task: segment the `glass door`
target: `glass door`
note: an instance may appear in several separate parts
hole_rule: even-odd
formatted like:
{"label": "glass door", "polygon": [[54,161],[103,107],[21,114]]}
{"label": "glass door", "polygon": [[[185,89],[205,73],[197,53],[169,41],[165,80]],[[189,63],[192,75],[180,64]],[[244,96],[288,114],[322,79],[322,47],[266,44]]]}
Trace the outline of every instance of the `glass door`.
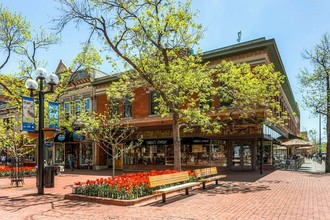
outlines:
{"label": "glass door", "polygon": [[242,170],[252,170],[252,153],[251,146],[250,142],[240,142],[238,142],[240,141],[234,142],[233,147],[232,169],[235,170],[239,171]]}
{"label": "glass door", "polygon": [[233,153],[232,166],[235,167],[240,167],[241,165],[241,147],[239,143],[235,143],[233,146]]}
{"label": "glass door", "polygon": [[250,145],[245,143],[243,146],[243,166],[252,166],[251,148]]}

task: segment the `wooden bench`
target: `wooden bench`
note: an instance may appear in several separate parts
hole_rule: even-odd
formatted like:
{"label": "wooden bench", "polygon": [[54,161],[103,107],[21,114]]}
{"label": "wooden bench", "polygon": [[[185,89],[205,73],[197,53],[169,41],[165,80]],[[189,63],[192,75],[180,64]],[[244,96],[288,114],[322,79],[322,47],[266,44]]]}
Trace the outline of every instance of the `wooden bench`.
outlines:
{"label": "wooden bench", "polygon": [[[180,183],[189,180],[189,176],[187,171],[183,172],[180,172],[176,173],[168,174],[153,176],[149,176],[149,180],[150,186],[151,187],[163,186],[176,183]],[[162,202],[165,203],[166,201],[166,194],[184,189],[185,189],[186,195],[189,195],[189,188],[191,188],[194,186],[198,186],[201,184],[198,182],[190,182],[188,183],[183,183],[178,185],[172,186],[167,187],[159,189],[153,191],[154,194],[162,194]]]}
{"label": "wooden bench", "polygon": [[196,177],[200,180],[197,180],[203,184],[203,189],[207,188],[206,187],[206,182],[207,182],[215,181],[217,186],[218,184],[218,180],[222,179],[226,177],[226,175],[218,175],[217,168],[215,167],[211,167],[209,168],[196,169],[194,170]]}

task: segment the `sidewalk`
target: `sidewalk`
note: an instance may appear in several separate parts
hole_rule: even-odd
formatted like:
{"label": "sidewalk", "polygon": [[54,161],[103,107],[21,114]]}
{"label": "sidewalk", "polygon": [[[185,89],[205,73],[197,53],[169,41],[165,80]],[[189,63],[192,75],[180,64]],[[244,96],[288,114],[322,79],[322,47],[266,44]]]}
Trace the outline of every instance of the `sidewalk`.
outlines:
{"label": "sidewalk", "polygon": [[265,171],[261,174],[257,172],[237,172],[229,173],[224,181],[218,186],[212,184],[207,186],[206,190],[193,190],[189,196],[184,195],[169,197],[167,204],[162,204],[160,199],[149,201],[139,205],[128,207],[123,207],[76,201],[63,200],[63,195],[70,192],[74,182],[103,177],[111,175],[111,171],[101,171],[75,170],[55,177],[55,188],[45,188],[45,195],[36,195],[37,190],[35,186],[35,177],[26,178],[24,187],[10,187],[10,179],[0,179],[0,219],[4,220],[11,219],[36,219],[59,220],[63,219],[78,220],[90,219],[94,220],[109,219],[233,219],[300,219],[315,219],[324,220],[330,218],[330,174],[319,173],[320,169],[313,161],[306,161],[299,171],[287,171],[283,170]]}
{"label": "sidewalk", "polygon": [[324,173],[325,171],[325,163],[326,162],[322,161],[322,164],[316,161],[314,161],[311,159],[305,159],[305,163],[299,168],[299,171],[301,171],[315,173]]}

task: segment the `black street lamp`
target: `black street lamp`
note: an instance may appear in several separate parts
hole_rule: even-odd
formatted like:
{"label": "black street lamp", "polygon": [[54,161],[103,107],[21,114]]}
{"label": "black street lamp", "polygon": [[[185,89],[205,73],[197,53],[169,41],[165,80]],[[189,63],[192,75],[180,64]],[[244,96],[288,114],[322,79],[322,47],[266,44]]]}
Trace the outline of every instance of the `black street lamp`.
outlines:
{"label": "black street lamp", "polygon": [[321,138],[321,113],[319,113],[319,144],[318,149],[319,147],[318,151],[319,149],[319,156],[321,156],[322,149],[322,145],[321,141],[322,143]]}
{"label": "black street lamp", "polygon": [[[54,86],[58,84],[59,80],[57,75],[53,74],[48,74],[47,70],[43,68],[37,68],[37,70],[32,73],[32,79],[28,79],[25,84],[26,88],[30,90],[30,97],[38,96],[39,102],[39,112],[38,135],[38,151],[37,160],[38,170],[37,174],[38,178],[38,185],[37,183],[38,190],[38,194],[44,194],[44,152],[43,153],[44,147],[44,135],[43,131],[44,127],[44,95],[48,93],[54,93]],[[48,91],[44,91],[44,80],[49,86],[50,84],[50,88]],[[40,87],[38,93],[33,95],[33,91],[38,89],[38,82],[35,80],[39,80]]]}

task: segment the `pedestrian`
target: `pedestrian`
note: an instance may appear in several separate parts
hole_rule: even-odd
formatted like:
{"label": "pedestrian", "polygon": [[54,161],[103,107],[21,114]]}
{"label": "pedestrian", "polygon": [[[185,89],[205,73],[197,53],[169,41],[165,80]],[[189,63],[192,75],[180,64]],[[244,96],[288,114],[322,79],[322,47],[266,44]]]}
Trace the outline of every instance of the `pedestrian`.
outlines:
{"label": "pedestrian", "polygon": [[74,160],[72,155],[69,160],[69,166],[71,171],[73,171],[74,165]]}

